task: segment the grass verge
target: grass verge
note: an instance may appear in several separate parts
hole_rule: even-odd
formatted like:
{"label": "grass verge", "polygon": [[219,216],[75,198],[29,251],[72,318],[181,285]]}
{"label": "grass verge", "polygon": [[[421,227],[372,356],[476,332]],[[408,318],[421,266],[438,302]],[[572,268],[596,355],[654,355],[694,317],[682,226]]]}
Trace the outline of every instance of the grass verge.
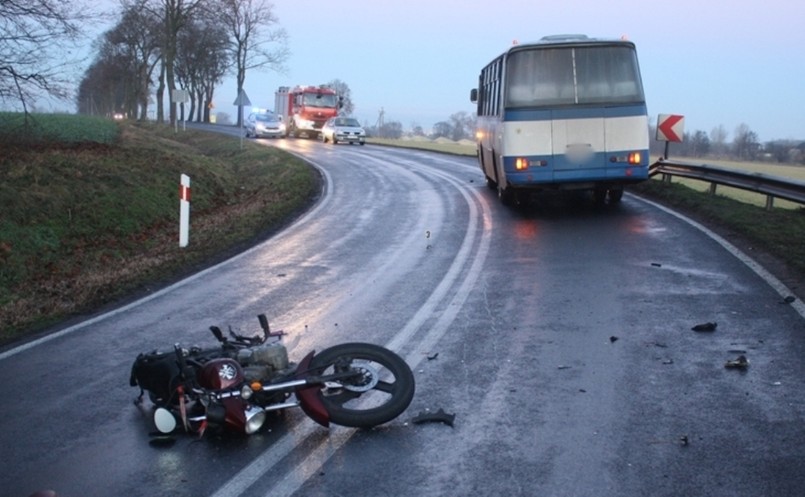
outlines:
{"label": "grass verge", "polygon": [[[79,115],[62,122],[63,135],[51,123],[40,126],[51,131],[32,137],[4,140],[0,146],[0,343],[6,343],[76,315],[92,312],[122,298],[156,289],[202,267],[228,257],[277,230],[309,205],[321,191],[317,172],[301,160],[279,150],[245,141],[241,150],[239,141],[220,134],[191,130],[175,133],[171,127],[102,121],[97,129],[81,128],[87,123]],[[178,248],[178,194],[180,174],[191,176],[190,244],[185,248]],[[0,124],[0,134],[10,137],[18,128]],[[68,131],[75,127],[84,129],[83,134]],[[37,120],[44,124],[49,117],[39,116]]]}

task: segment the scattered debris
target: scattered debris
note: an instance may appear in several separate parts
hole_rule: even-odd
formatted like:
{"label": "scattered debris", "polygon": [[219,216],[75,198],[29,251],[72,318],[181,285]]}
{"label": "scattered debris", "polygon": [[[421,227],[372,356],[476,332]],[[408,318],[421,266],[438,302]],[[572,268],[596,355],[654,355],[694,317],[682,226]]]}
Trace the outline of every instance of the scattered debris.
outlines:
{"label": "scattered debris", "polygon": [[417,416],[413,418],[412,423],[417,424],[421,424],[427,422],[441,422],[453,428],[454,424],[455,414],[448,414],[441,408],[436,412],[434,413],[423,411]]}
{"label": "scattered debris", "polygon": [[708,323],[697,324],[691,328],[693,331],[700,332],[711,332],[716,330],[717,324],[716,322],[706,322]]}
{"label": "scattered debris", "polygon": [[569,369],[572,367],[570,366],[560,365],[556,368],[560,370]]}
{"label": "scattered debris", "polygon": [[789,304],[793,303],[796,299],[796,297],[789,295],[790,296],[786,296],[783,300],[778,303],[782,304]]}
{"label": "scattered debris", "polygon": [[687,435],[681,435],[683,436],[679,437],[679,441],[681,446],[688,446],[689,444],[689,439]]}
{"label": "scattered debris", "polygon": [[673,359],[667,358],[668,359],[664,359],[662,362],[663,365],[670,365],[674,363]]}
{"label": "scattered debris", "polygon": [[749,362],[745,355],[740,355],[739,357],[733,360],[728,360],[725,364],[725,368],[732,369],[745,369],[749,366]]}
{"label": "scattered debris", "polygon": [[427,357],[428,360],[433,360],[437,358],[439,354],[437,351],[436,353],[428,354]]}
{"label": "scattered debris", "polygon": [[651,341],[646,343],[647,346],[654,346],[660,348],[667,348],[668,346],[667,344],[659,342]]}
{"label": "scattered debris", "polygon": [[616,342],[619,338],[620,337],[614,336],[610,336],[609,340],[610,340],[611,344],[612,343]]}
{"label": "scattered debris", "polygon": [[651,266],[656,267],[662,267],[662,264],[658,263],[651,263]]}
{"label": "scattered debris", "polygon": [[736,349],[730,349],[728,352],[728,353],[733,354],[746,354],[746,350]]}

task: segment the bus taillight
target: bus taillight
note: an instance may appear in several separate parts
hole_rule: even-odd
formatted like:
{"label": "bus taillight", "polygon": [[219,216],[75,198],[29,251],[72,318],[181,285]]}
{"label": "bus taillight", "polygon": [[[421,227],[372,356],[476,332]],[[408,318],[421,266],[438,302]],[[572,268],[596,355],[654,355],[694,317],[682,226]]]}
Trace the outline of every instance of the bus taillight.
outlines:
{"label": "bus taillight", "polygon": [[639,152],[633,152],[628,155],[628,162],[629,164],[638,165],[641,163],[641,153]]}
{"label": "bus taillight", "polygon": [[526,158],[519,157],[515,159],[515,170],[519,171],[523,171],[529,168],[529,160]]}

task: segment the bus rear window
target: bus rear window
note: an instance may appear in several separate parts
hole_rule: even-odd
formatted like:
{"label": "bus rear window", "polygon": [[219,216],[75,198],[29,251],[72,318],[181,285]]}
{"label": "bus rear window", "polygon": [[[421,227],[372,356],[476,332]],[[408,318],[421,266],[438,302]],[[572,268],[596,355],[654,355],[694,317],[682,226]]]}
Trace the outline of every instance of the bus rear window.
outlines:
{"label": "bus rear window", "polygon": [[505,101],[507,107],[538,107],[586,104],[643,102],[643,93],[634,50],[627,46],[602,45],[597,46],[536,48],[512,52],[507,62],[507,88]]}

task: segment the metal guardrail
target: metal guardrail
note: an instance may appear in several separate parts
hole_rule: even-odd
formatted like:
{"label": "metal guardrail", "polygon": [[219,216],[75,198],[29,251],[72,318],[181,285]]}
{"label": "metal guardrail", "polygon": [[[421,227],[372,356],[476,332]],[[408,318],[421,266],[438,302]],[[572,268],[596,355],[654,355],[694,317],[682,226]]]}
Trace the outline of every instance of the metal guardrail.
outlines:
{"label": "metal guardrail", "polygon": [[766,195],[766,210],[772,210],[774,198],[780,198],[799,203],[805,205],[805,183],[793,179],[758,173],[749,173],[710,165],[689,163],[675,160],[661,159],[649,166],[649,176],[652,177],[658,174],[663,174],[663,182],[670,182],[671,176],[677,176],[710,182],[710,194],[715,195],[717,184],[755,192]]}

